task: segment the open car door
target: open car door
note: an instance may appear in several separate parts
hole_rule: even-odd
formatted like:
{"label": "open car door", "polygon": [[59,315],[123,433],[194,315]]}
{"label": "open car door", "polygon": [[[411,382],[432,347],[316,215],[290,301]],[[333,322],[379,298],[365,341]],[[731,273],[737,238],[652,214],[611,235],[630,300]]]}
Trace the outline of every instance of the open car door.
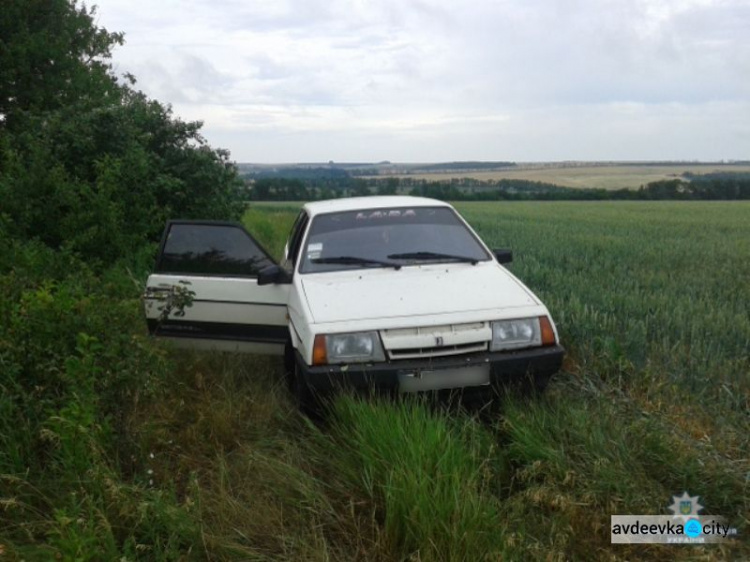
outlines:
{"label": "open car door", "polygon": [[148,327],[151,334],[171,340],[181,347],[259,353],[282,354],[288,336],[287,303],[290,284],[258,285],[258,275],[261,270],[275,263],[268,254],[239,223],[179,220],[168,222],[162,238],[154,273],[149,276],[144,300]]}

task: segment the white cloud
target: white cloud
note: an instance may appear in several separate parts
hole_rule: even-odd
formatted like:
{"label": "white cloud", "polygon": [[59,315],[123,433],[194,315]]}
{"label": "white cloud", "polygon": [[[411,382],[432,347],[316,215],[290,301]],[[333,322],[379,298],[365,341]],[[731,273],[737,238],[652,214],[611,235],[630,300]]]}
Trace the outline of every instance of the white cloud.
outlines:
{"label": "white cloud", "polygon": [[112,30],[125,31],[127,44],[114,54],[119,70],[134,72],[145,92],[172,105],[182,118],[204,120],[204,133],[212,143],[230,148],[239,161],[392,160],[516,159],[521,160],[584,159],[745,158],[750,150],[750,38],[750,5],[742,0],[566,0],[467,0],[461,3],[438,0],[366,0],[192,1],[99,0],[99,22]]}

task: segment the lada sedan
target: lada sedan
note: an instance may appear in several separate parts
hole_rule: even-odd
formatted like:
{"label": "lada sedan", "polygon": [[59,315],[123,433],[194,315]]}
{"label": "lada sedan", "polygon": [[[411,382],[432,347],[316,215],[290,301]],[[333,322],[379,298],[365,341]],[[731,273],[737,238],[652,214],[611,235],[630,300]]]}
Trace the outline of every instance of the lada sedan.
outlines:
{"label": "lada sedan", "polygon": [[[386,196],[312,202],[303,206],[291,230],[282,260],[278,264],[239,223],[174,220],[166,226],[153,275],[148,278],[145,305],[150,333],[189,347],[284,355],[290,386],[303,407],[310,407],[317,397],[341,388],[367,389],[395,394],[453,390],[487,399],[510,387],[543,391],[551,375],[560,369],[564,351],[551,315],[539,298],[504,266],[513,258],[510,250],[490,250],[464,219],[446,202],[416,197]],[[190,296],[182,306],[173,306],[172,299],[179,294]]]}

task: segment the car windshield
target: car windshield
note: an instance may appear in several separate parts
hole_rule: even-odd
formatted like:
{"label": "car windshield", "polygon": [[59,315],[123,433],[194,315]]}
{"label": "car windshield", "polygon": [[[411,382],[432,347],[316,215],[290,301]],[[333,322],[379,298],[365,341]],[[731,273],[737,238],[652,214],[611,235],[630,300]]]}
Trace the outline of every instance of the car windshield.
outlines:
{"label": "car windshield", "polygon": [[318,215],[313,219],[305,245],[302,249],[300,273],[309,273],[380,267],[392,267],[397,270],[404,266],[431,263],[465,262],[475,264],[479,261],[487,261],[490,257],[476,238],[452,209],[443,207],[401,207],[397,208],[371,209]]}

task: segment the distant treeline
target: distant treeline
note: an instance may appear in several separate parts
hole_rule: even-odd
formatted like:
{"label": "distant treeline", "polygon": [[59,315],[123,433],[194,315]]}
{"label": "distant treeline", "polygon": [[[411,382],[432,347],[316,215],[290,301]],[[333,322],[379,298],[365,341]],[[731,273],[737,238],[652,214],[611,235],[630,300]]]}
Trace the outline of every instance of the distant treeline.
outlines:
{"label": "distant treeline", "polygon": [[358,177],[379,176],[385,168],[388,173],[402,173],[406,174],[419,173],[435,173],[487,171],[511,168],[515,167],[517,163],[502,161],[461,161],[430,164],[421,164],[399,165],[394,168],[387,160],[376,164],[348,163],[349,164],[332,163],[327,166],[323,165],[293,165],[276,167],[254,168],[250,165],[239,164],[240,173],[242,177],[248,180],[275,179],[300,179],[305,181],[335,179],[349,177]]}
{"label": "distant treeline", "polygon": [[449,162],[421,165],[418,168],[420,173],[427,172],[444,172],[457,171],[494,170],[502,168],[508,168],[517,166],[514,162],[480,161],[461,161],[457,162]]}
{"label": "distant treeline", "polygon": [[306,181],[313,181],[335,179],[347,179],[351,177],[350,171],[340,167],[288,167],[277,169],[272,169],[254,172],[242,172],[242,177],[249,180],[287,180],[294,179]]}
{"label": "distant treeline", "polygon": [[636,189],[607,190],[598,188],[570,188],[549,183],[515,179],[483,180],[468,178],[456,178],[446,181],[434,181],[410,178],[353,178],[345,174],[325,177],[291,178],[278,177],[257,179],[249,183],[251,200],[266,201],[313,200],[355,196],[406,194],[456,201],[531,200],[750,200],[750,173],[716,173],[701,175],[686,173],[683,179],[658,180]]}

